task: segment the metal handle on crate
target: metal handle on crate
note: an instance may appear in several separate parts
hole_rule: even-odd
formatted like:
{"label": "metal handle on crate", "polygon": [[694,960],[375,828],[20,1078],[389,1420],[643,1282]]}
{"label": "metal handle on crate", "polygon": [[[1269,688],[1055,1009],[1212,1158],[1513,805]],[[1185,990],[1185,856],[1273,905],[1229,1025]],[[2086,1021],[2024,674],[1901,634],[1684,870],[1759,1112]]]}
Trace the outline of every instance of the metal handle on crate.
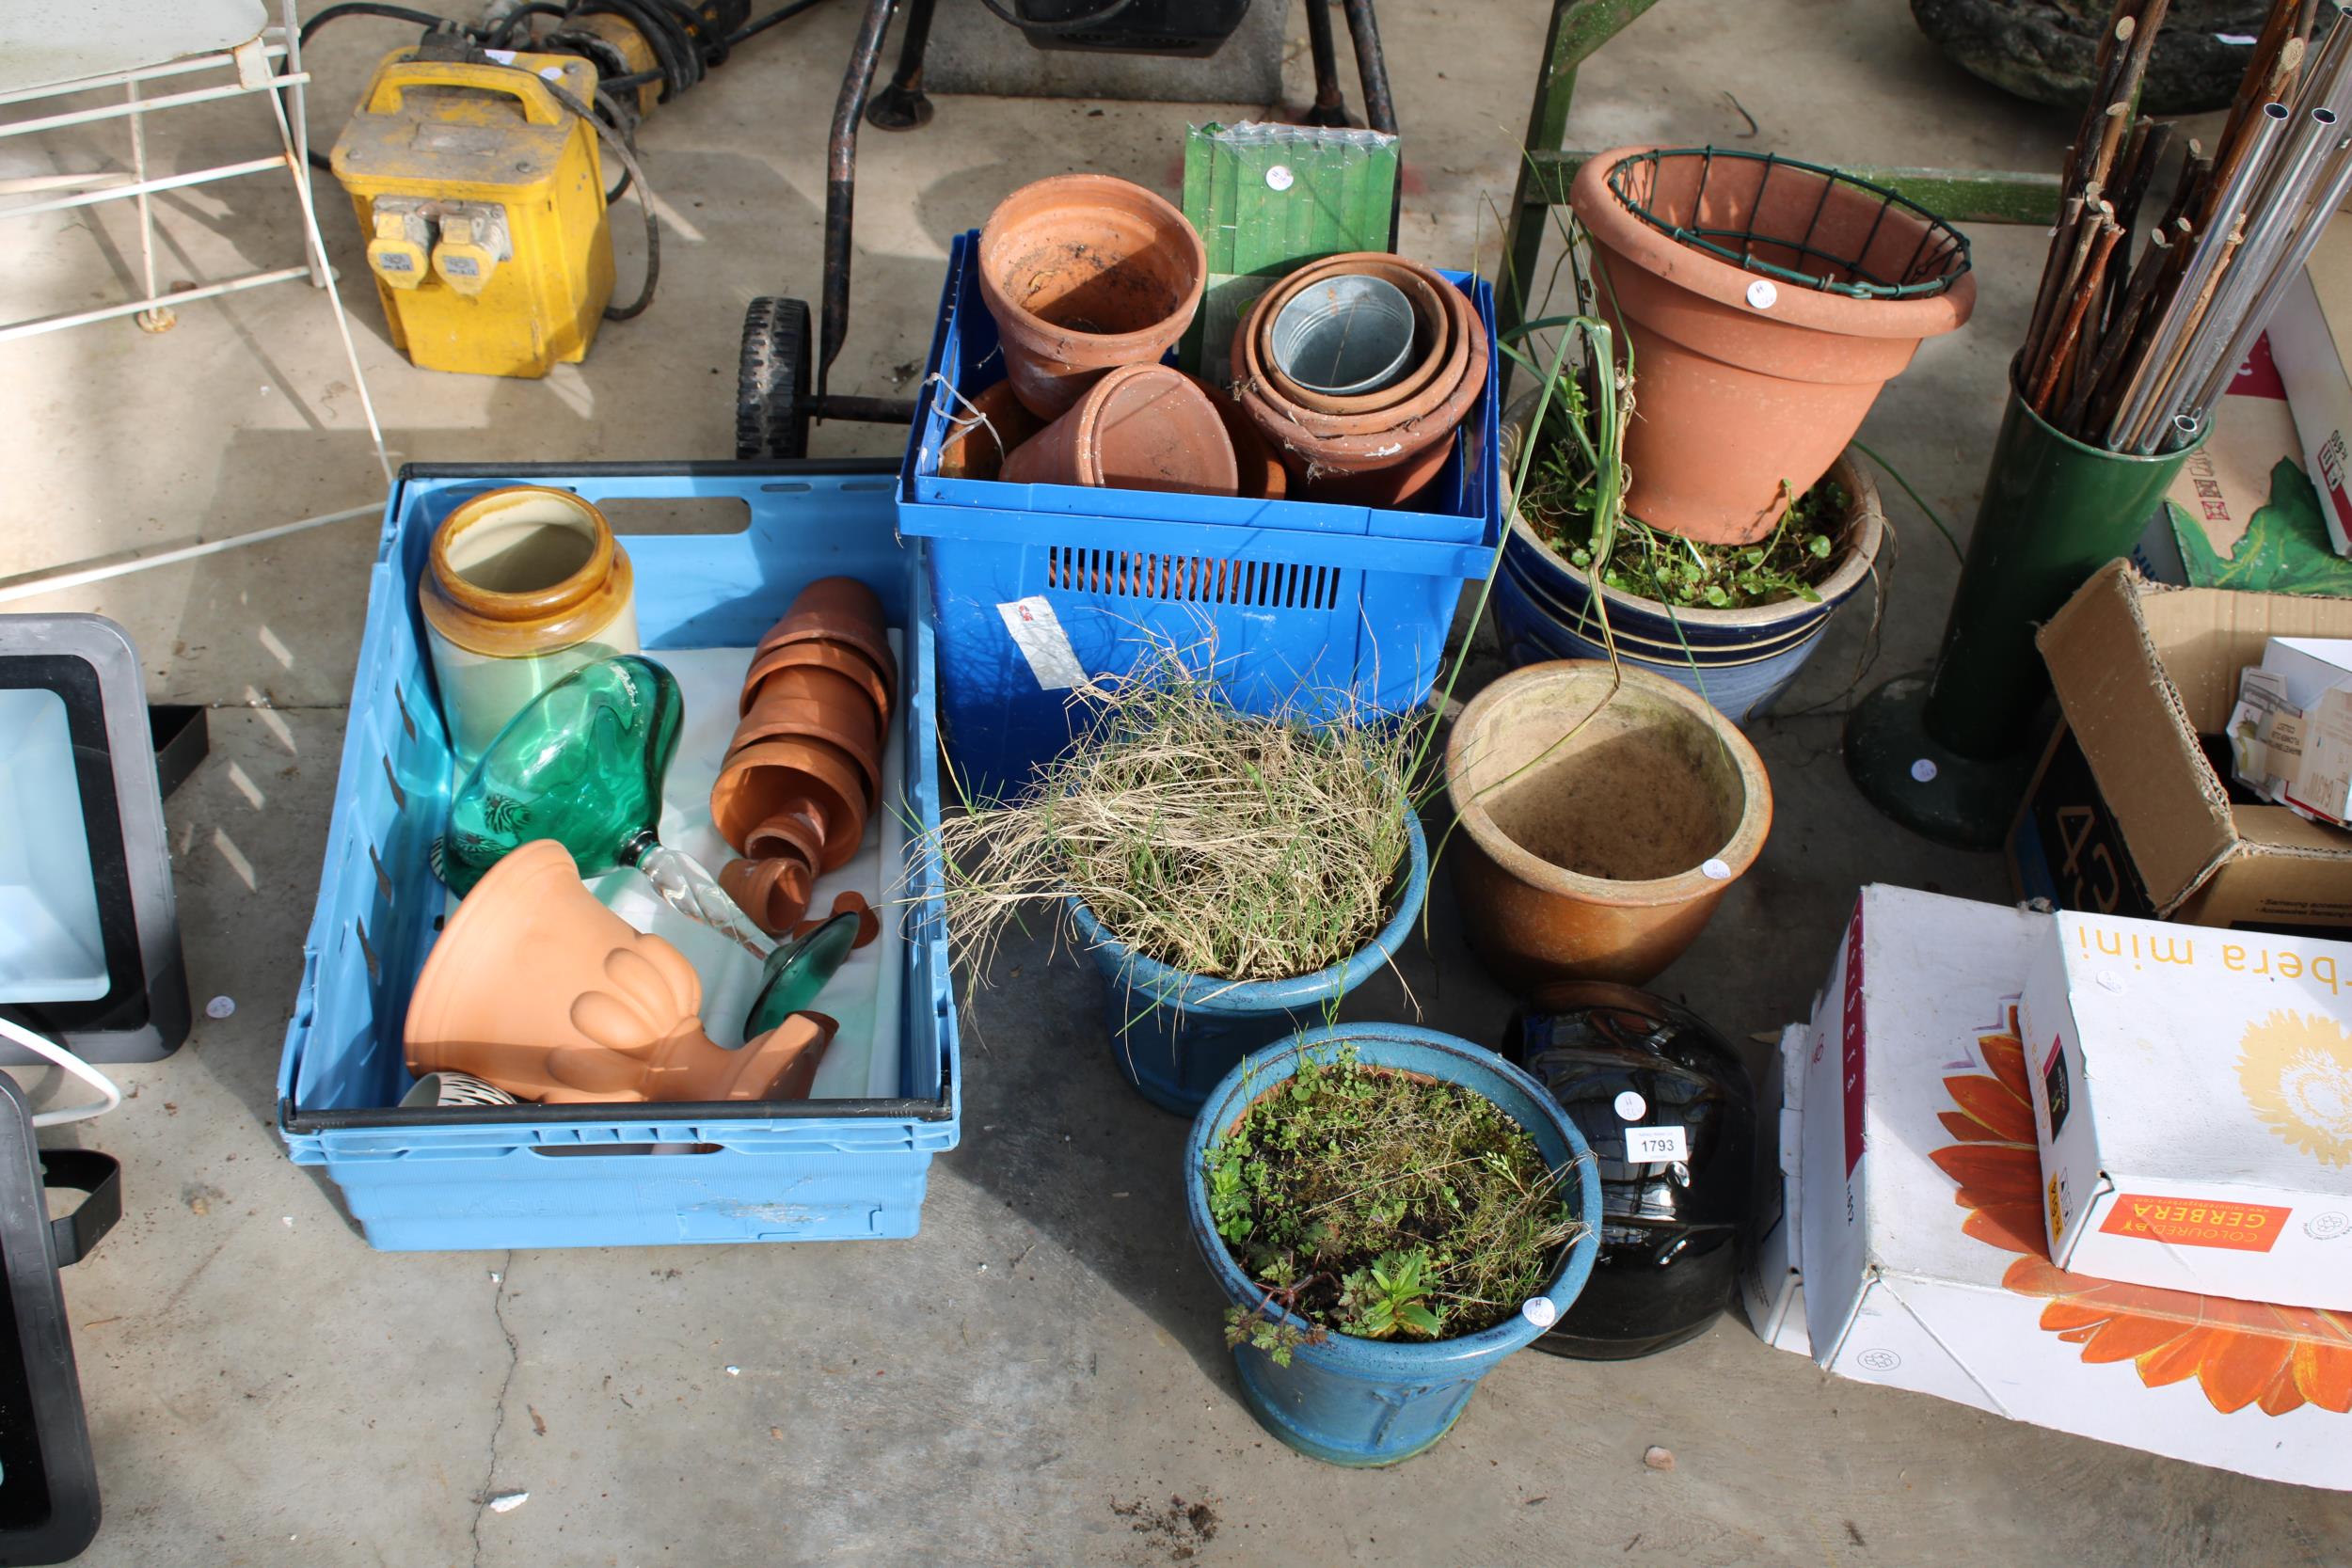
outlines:
{"label": "metal handle on crate", "polygon": [[120,1167],[116,1158],[95,1150],[61,1148],[39,1150],[44,1186],[85,1191],[87,1197],[73,1212],[49,1221],[56,1264],[62,1269],[87,1257],[121,1217]]}

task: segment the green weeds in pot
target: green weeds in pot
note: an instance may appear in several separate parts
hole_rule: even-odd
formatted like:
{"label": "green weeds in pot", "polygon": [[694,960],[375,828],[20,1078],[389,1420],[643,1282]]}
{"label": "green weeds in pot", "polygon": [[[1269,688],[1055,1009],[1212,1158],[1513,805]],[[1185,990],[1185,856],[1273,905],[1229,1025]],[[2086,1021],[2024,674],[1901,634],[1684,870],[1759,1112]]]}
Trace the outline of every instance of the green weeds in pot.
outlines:
{"label": "green weeds in pot", "polygon": [[1115,939],[1139,953],[1188,974],[1238,981],[1295,978],[1343,962],[1371,943],[1390,918],[1409,847],[1407,773],[1413,729],[1341,715],[1316,721],[1238,713],[1172,648],[1163,647],[1131,676],[1084,689],[1077,696],[1097,710],[1089,731],[1016,801],[981,805],[942,821],[937,848],[946,876],[949,935],[966,973],[984,973],[1001,932],[1027,905],[1076,896]]}
{"label": "green weeds in pot", "polygon": [[1255,1345],[1284,1365],[1295,1347],[1329,1331],[1370,1339],[1437,1339],[1475,1334],[1507,1319],[1549,1283],[1561,1248],[1580,1231],[1552,1173],[1528,1132],[1490,1101],[1451,1084],[1361,1065],[1345,1049],[1329,1061],[1303,1059],[1295,1075],[1259,1098],[1205,1158],[1211,1216],[1238,1265],[1265,1294],[1254,1307],[1228,1310],[1227,1342]]}
{"label": "green weeds in pot", "polygon": [[1818,603],[1817,586],[1836,570],[1836,535],[1843,524],[1851,498],[1833,480],[1823,479],[1785,510],[1771,535],[1752,545],[1707,545],[1645,525],[1629,515],[1605,519],[1597,509],[1597,480],[1583,454],[1593,443],[1570,438],[1571,428],[1589,418],[1582,388],[1575,376],[1563,377],[1550,413],[1535,439],[1518,495],[1520,511],[1545,542],[1581,571],[1601,562],[1600,580],[1612,590],[1681,608],[1740,609],[1795,599]]}

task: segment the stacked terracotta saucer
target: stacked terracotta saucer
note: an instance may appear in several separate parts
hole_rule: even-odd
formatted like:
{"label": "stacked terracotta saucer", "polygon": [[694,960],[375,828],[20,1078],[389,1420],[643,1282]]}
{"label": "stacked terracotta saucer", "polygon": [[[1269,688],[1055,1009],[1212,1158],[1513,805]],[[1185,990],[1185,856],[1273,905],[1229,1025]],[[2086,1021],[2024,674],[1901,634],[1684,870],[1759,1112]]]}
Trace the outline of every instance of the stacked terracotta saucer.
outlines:
{"label": "stacked terracotta saucer", "polygon": [[1453,449],[1452,437],[1485,387],[1489,351],[1482,324],[1467,297],[1430,267],[1386,253],[1347,253],[1309,263],[1284,277],[1257,301],[1237,325],[1232,354],[1234,395],[1254,426],[1278,452],[1305,499],[1377,505],[1405,505],[1438,477]]}
{"label": "stacked terracotta saucer", "polygon": [[759,642],[742,689],[739,720],[709,800],[716,831],[741,856],[722,868],[720,881],[731,897],[771,936],[791,932],[806,911],[817,876],[840,868],[855,855],[881,796],[882,756],[899,675],[878,597],[862,581],[837,576],[809,584]]}

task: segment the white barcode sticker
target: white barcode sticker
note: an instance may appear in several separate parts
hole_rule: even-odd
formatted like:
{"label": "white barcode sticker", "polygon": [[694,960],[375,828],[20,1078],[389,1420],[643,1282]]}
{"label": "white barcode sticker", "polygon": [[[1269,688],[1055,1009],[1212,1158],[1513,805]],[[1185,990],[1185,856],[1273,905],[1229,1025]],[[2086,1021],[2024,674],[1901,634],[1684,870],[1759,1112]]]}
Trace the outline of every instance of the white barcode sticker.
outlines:
{"label": "white barcode sticker", "polygon": [[1626,1127],[1627,1159],[1629,1164],[1655,1164],[1671,1163],[1687,1159],[1685,1128],[1678,1126]]}
{"label": "white barcode sticker", "polygon": [[1001,604],[997,607],[1017,647],[1021,650],[1041,689],[1067,690],[1084,684],[1086,675],[1050,602],[1041,594]]}

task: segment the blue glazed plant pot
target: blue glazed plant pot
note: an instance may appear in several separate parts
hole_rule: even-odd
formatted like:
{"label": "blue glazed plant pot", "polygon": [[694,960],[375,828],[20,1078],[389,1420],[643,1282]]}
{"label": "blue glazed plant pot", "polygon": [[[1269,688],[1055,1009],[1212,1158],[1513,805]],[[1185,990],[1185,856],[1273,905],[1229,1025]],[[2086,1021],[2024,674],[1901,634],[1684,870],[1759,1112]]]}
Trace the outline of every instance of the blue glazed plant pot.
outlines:
{"label": "blue glazed plant pot", "polygon": [[1327,1008],[1387,964],[1419,917],[1427,892],[1428,862],[1424,836],[1417,816],[1407,812],[1408,857],[1392,916],[1372,942],[1341,965],[1285,980],[1240,982],[1188,974],[1135,952],[1111,936],[1077,899],[1070,903],[1080,944],[1108,985],[1106,1011],[1112,1056],[1125,1079],[1155,1105],[1188,1117],[1198,1111],[1210,1092],[1249,1053],[1327,1020]]}
{"label": "blue glazed plant pot", "polygon": [[[1621,660],[1654,671],[1693,690],[1740,725],[1768,709],[1818,649],[1820,637],[1836,611],[1868,578],[1884,536],[1884,517],[1875,484],[1849,449],[1827,475],[1851,498],[1836,568],[1820,587],[1818,603],[1795,599],[1736,610],[1681,607],[1606,589],[1610,627]],[[1604,659],[1608,657],[1586,574],[1548,545],[1514,506],[1490,595],[1504,658],[1512,667],[1560,659]],[[1530,393],[1514,404],[1503,433],[1505,483],[1516,474],[1518,444],[1534,404]]]}
{"label": "blue glazed plant pot", "polygon": [[[1438,1443],[1459,1417],[1480,1380],[1507,1355],[1534,1342],[1545,1329],[1522,1311],[1489,1330],[1457,1338],[1416,1342],[1370,1340],[1329,1332],[1321,1343],[1298,1343],[1286,1368],[1248,1344],[1233,1352],[1246,1402],[1261,1424],[1288,1446],[1323,1462],[1352,1467],[1387,1466],[1413,1457]],[[1247,1058],[1218,1084],[1196,1119],[1185,1146],[1188,1220],[1196,1244],[1229,1301],[1248,1309],[1264,1294],[1243,1272],[1214,1227],[1205,1175],[1208,1152],[1258,1098],[1294,1075],[1303,1053],[1326,1062],[1351,1046],[1359,1064],[1429,1075],[1486,1098],[1520,1124],[1554,1170],[1574,1165],[1568,1200],[1582,1224],[1581,1233],[1566,1247],[1545,1296],[1564,1314],[1584,1287],[1597,1252],[1602,1195],[1590,1148],[1548,1090],[1495,1053],[1454,1037],[1409,1025],[1373,1022],[1315,1028]],[[1307,1326],[1278,1307],[1269,1308],[1280,1321]]]}

